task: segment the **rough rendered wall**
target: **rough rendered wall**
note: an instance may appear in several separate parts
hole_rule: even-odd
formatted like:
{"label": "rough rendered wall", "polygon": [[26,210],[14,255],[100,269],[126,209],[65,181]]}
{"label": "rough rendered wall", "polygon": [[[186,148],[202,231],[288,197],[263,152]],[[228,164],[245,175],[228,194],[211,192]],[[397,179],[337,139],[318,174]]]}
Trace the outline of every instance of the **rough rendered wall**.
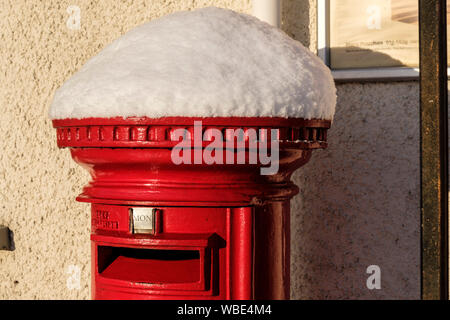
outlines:
{"label": "rough rendered wall", "polygon": [[[88,299],[90,286],[89,206],[73,201],[88,180],[88,175],[71,160],[68,150],[57,150],[55,133],[47,116],[48,107],[55,90],[88,59],[117,37],[137,25],[174,11],[210,5],[225,7],[251,13],[251,0],[181,0],[101,1],[73,0],[67,1],[5,0],[0,3],[0,103],[1,109],[0,124],[0,223],[9,226],[14,232],[15,252],[0,251],[0,299]],[[329,135],[330,149],[316,151],[309,164],[295,174],[294,179],[302,191],[292,202],[292,236],[291,295],[293,299],[342,298],[419,298],[419,287],[418,90],[417,83],[388,83],[384,84],[346,84],[338,86],[338,104],[336,117]],[[314,0],[284,0],[282,29],[315,51],[316,45]],[[380,265],[382,273],[382,289],[370,291],[365,286],[367,265]],[[65,24],[70,15],[65,11],[71,4],[81,8],[81,29],[71,31]],[[71,289],[70,277],[78,267],[81,274],[81,289]]]}
{"label": "rough rendered wall", "polygon": [[[338,106],[333,126],[329,133],[329,149],[315,152],[310,162],[296,173],[294,180],[300,187],[301,193],[292,203],[292,264],[292,298],[307,299],[420,299],[420,291],[419,180],[419,99],[417,83],[347,84],[338,86]],[[381,269],[381,290],[368,290],[366,286],[366,267],[377,264]]]}
{"label": "rough rendered wall", "polygon": [[[300,188],[300,193],[292,202],[291,227],[291,299],[420,299],[420,244],[419,127],[419,87],[417,82],[388,83],[350,83],[337,85],[338,103],[334,122],[329,132],[329,149],[314,152],[310,162],[294,174],[294,181]],[[316,1],[285,1],[294,11],[288,9],[290,21],[294,21],[298,24],[284,27],[312,50],[316,50]],[[368,290],[366,286],[367,277],[366,270],[369,265],[378,265],[381,269],[381,290]],[[303,23],[294,17],[301,12],[306,20],[308,13],[311,18]],[[301,38],[310,34],[310,39]]]}

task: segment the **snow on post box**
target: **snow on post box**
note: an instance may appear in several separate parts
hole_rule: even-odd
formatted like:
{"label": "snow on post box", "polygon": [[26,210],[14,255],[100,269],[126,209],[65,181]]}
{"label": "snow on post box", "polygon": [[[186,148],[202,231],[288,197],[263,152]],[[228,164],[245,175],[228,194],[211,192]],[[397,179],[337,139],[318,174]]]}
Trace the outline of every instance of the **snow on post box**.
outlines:
{"label": "snow on post box", "polygon": [[77,200],[91,203],[92,298],[99,299],[289,299],[289,232],[290,200],[299,190],[290,179],[291,173],[310,160],[312,149],[325,148],[336,101],[336,91],[330,71],[314,54],[281,31],[251,16],[224,9],[210,7],[187,12],[178,12],[137,27],[110,44],[88,62],[56,91],[49,114],[57,131],[57,146],[69,148],[74,160],[89,171],[92,179]]}

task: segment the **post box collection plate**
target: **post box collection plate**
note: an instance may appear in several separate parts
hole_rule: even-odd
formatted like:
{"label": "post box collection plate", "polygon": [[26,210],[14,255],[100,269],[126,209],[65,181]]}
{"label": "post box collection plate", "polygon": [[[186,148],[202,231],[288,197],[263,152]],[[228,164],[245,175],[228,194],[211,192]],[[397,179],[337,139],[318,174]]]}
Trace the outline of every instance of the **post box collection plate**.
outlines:
{"label": "post box collection plate", "polygon": [[134,234],[141,234],[139,233],[148,234],[155,234],[155,218],[156,208],[134,207],[129,210],[130,214],[130,225],[131,229],[130,232]]}

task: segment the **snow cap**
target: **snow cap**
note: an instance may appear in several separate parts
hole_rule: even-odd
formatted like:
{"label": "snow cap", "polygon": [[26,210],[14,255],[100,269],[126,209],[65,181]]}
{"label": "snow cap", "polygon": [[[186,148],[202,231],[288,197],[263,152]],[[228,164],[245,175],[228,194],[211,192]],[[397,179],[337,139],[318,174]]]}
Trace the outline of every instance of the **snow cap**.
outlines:
{"label": "snow cap", "polygon": [[179,12],[151,21],[132,30],[116,40],[91,59],[56,91],[49,113],[50,119],[103,117],[141,117],[158,118],[168,116],[203,117],[286,117],[312,119],[333,119],[336,102],[336,90],[330,70],[322,61],[299,42],[292,39],[282,31],[252,16],[214,7],[209,7],[192,11]]}

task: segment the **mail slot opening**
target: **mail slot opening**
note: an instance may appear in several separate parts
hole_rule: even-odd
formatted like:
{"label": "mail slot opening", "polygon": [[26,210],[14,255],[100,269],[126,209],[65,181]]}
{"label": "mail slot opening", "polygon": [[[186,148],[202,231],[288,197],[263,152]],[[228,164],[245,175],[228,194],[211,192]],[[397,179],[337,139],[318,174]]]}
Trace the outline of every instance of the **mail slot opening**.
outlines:
{"label": "mail slot opening", "polygon": [[171,283],[191,283],[200,281],[200,274],[201,270],[200,259],[200,252],[197,250],[172,250],[150,249],[141,249],[117,247],[105,246],[98,246],[98,272],[102,277],[121,280],[138,283],[156,284]]}

